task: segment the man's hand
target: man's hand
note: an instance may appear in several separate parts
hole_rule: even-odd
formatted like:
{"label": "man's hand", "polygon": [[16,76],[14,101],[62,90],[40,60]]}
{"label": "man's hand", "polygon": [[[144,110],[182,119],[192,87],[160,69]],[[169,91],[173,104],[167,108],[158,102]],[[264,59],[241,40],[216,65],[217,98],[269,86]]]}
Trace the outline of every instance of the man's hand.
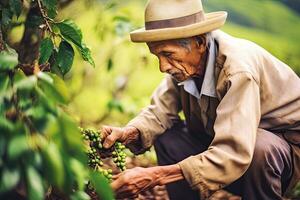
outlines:
{"label": "man's hand", "polygon": [[139,139],[139,132],[136,128],[131,126],[120,128],[121,127],[103,126],[101,131],[103,135],[101,136],[104,138],[104,142],[103,143],[104,148],[109,148],[117,141],[119,141],[126,145]]}
{"label": "man's hand", "polygon": [[163,185],[172,182],[180,180],[184,178],[181,171],[179,165],[160,166],[147,168],[138,167],[131,169],[127,170],[113,177],[114,181],[111,184],[111,186],[115,192],[117,198],[132,198],[136,197],[141,192],[152,188],[157,185]]}
{"label": "man's hand", "polygon": [[147,190],[157,185],[158,185],[158,181],[159,179],[157,171],[153,168],[147,168],[135,167],[137,168],[130,169],[123,172],[113,177],[113,179],[117,179],[111,183],[111,186],[115,192],[116,196],[117,199],[128,198],[132,198],[137,197],[138,194],[142,191]]}

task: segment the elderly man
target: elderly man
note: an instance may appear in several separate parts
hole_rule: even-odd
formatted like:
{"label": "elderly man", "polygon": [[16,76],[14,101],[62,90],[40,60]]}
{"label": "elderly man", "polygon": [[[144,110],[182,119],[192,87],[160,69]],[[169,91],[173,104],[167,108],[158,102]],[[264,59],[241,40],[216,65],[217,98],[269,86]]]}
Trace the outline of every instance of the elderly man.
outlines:
{"label": "elderly man", "polygon": [[[112,186],[118,198],[133,197],[142,191],[158,185],[166,184],[170,199],[206,199],[215,191],[223,188],[239,195],[245,200],[270,200],[281,199],[284,194],[299,181],[300,159],[300,79],[288,66],[254,43],[233,37],[217,29],[225,23],[227,12],[204,13],[200,0],[150,0],[145,11],[145,28],[131,32],[131,41],[136,42],[146,42],[150,50],[159,60],[160,71],[168,74],[153,94],[151,104],[123,128],[104,126],[102,130],[105,136],[104,147],[109,147],[117,140],[123,142],[136,154],[144,152],[154,144],[160,166],[155,167],[130,169],[116,176]],[[181,121],[177,114],[183,109],[185,121]]]}

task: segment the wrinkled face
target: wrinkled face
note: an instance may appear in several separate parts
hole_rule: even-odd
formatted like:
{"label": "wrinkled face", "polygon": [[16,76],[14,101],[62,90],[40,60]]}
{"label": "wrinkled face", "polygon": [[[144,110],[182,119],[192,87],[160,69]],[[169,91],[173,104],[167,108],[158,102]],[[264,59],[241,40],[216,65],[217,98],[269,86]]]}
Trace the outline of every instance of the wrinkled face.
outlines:
{"label": "wrinkled face", "polygon": [[185,41],[188,41],[188,46],[182,44],[176,40],[170,40],[155,42],[151,42],[147,43],[151,53],[155,55],[159,60],[159,66],[161,72],[171,74],[176,80],[180,82],[194,76],[202,76],[204,73],[204,65],[201,65],[201,61],[203,60],[205,52],[205,44],[199,44],[195,37],[185,39]]}

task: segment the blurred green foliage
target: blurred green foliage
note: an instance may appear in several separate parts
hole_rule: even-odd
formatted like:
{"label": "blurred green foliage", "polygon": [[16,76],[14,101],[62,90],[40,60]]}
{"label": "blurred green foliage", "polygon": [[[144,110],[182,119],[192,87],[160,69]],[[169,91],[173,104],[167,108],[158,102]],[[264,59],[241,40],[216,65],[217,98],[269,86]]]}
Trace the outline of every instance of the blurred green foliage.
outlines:
{"label": "blurred green foliage", "polygon": [[[224,10],[228,12],[228,21],[224,27],[223,30],[235,36],[251,40],[257,43],[266,49],[293,68],[300,75],[300,46],[298,45],[300,40],[300,16],[284,4],[285,1],[267,0],[242,0],[238,1],[230,0],[204,0],[204,7],[209,11]],[[300,2],[298,2],[299,6]]]}
{"label": "blurred green foliage", "polygon": [[[77,124],[64,110],[70,100],[69,92],[65,83],[61,78],[71,69],[74,57],[74,45],[77,49],[82,59],[90,64],[95,65],[90,50],[83,41],[80,28],[71,20],[55,21],[58,0],[40,0],[28,2],[17,0],[0,1],[0,128],[0,199],[20,199],[38,200],[47,198],[51,199],[57,192],[60,199],[87,200],[91,198],[85,193],[90,181],[101,199],[110,200],[114,198],[112,190],[102,174],[95,171],[91,172],[87,167],[87,157],[85,153],[84,143]],[[25,31],[19,33],[24,35],[22,40],[19,44],[10,41],[11,32],[15,25],[25,24]],[[19,16],[26,22],[19,22]]]}

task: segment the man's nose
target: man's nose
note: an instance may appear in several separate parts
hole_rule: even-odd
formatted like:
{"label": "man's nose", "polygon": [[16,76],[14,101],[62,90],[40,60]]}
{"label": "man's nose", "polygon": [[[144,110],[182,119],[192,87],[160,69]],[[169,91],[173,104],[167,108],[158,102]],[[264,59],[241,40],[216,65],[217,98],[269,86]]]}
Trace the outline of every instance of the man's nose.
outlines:
{"label": "man's nose", "polygon": [[159,62],[160,70],[162,73],[168,72],[172,67],[172,65],[166,60],[168,59],[163,58],[159,58]]}

